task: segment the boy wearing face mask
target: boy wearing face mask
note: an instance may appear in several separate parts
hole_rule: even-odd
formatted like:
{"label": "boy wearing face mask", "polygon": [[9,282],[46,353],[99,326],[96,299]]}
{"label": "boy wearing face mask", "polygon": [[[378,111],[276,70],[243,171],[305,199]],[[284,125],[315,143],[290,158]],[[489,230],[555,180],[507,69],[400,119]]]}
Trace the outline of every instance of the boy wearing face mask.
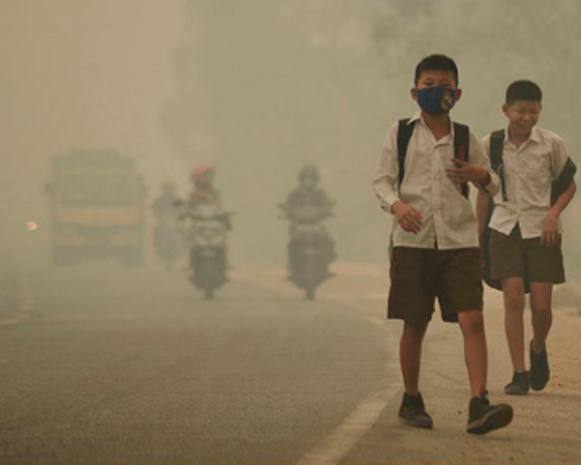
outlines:
{"label": "boy wearing face mask", "polygon": [[[503,111],[508,120],[508,129],[494,132],[483,140],[484,146],[501,178],[501,189],[492,200],[487,193],[479,193],[478,213],[481,232],[488,235],[483,244],[489,244],[490,270],[490,284],[503,290],[505,306],[505,330],[514,371],[512,380],[505,386],[505,393],[513,395],[526,395],[530,388],[537,391],[543,390],[550,378],[546,341],[552,322],[552,285],[565,281],[561,241],[560,215],[575,194],[576,186],[573,178],[576,170],[574,163],[569,159],[562,139],[554,133],[536,127],[542,108],[542,92],[539,86],[531,81],[521,80],[512,83],[507,89]],[[525,291],[530,292],[532,317],[533,337],[529,344],[530,373],[526,371],[523,315],[525,304]],[[495,205],[486,230],[485,224],[488,205],[493,200]]]}
{"label": "boy wearing face mask", "polygon": [[400,362],[405,390],[399,412],[400,423],[413,427],[433,428],[432,417],[427,413],[419,387],[419,378],[422,342],[433,313],[436,297],[439,302],[443,320],[447,322],[459,322],[464,340],[464,350],[471,392],[467,432],[475,434],[484,434],[509,424],[513,416],[512,408],[507,404],[490,405],[486,386],[487,370],[487,351],[482,311],[483,306],[480,259],[477,222],[467,194],[467,183],[472,183],[477,189],[494,194],[498,191],[499,179],[489,168],[488,161],[477,138],[464,126],[452,122],[448,113],[462,94],[458,86],[458,70],[453,60],[443,55],[430,55],[417,64],[411,95],[421,110],[411,119],[394,124],[388,132],[373,185],[382,208],[394,217],[391,244],[390,288],[388,302],[388,318],[404,320],[404,325],[400,345]]}

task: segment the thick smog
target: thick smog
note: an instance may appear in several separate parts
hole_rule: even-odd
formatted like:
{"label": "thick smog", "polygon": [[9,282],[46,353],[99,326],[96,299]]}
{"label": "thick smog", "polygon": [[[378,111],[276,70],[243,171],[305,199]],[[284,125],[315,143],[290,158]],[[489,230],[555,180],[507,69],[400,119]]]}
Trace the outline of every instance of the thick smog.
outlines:
{"label": "thick smog", "polygon": [[577,409],[581,398],[581,373],[576,349],[581,329],[581,241],[576,176],[581,140],[577,125],[581,6],[580,2],[420,0],[170,1],[105,0],[40,2],[25,0],[1,4],[3,136],[0,219],[0,464],[368,464],[577,463],[581,448]]}

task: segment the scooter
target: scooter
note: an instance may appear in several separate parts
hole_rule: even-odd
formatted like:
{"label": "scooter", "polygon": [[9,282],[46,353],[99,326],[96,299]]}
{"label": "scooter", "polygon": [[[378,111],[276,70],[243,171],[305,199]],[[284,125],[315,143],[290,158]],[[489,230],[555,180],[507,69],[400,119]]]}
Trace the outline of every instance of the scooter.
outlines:
{"label": "scooter", "polygon": [[214,298],[216,290],[227,282],[226,272],[227,268],[227,257],[226,240],[230,214],[219,210],[214,205],[202,205],[184,214],[191,220],[191,224],[188,235],[190,243],[190,264],[192,272],[191,279],[195,286],[202,291],[205,299],[210,300]]}
{"label": "scooter", "polygon": [[285,213],[285,218],[291,220],[290,231],[290,241],[288,246],[289,258],[289,279],[298,287],[304,290],[307,300],[314,300],[316,296],[316,289],[325,281],[334,275],[328,272],[328,266],[335,257],[334,246],[327,229],[323,223],[320,210],[314,206],[306,205],[289,209],[282,205],[281,207]]}
{"label": "scooter", "polygon": [[298,287],[304,290],[306,299],[309,300],[314,300],[316,296],[316,288],[332,276],[328,271],[330,239],[324,225],[317,223],[311,224],[294,224],[291,228],[291,240],[289,244],[289,258],[290,280]]}

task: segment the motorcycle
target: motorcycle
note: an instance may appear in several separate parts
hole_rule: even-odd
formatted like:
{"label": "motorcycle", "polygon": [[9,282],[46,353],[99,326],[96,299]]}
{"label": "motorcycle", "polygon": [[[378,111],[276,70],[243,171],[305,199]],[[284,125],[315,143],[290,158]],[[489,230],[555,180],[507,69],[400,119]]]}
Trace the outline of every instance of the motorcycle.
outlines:
{"label": "motorcycle", "polygon": [[202,291],[205,299],[210,300],[214,298],[215,291],[223,285],[227,280],[226,272],[227,268],[227,260],[226,239],[229,223],[230,214],[219,210],[214,205],[202,205],[184,214],[191,222],[188,235],[190,243],[190,264],[192,272],[192,281],[196,287]]}
{"label": "motorcycle", "polygon": [[291,220],[290,233],[291,238],[288,246],[289,266],[289,279],[298,287],[304,290],[306,299],[314,300],[316,296],[316,289],[334,274],[328,272],[328,266],[335,257],[334,244],[326,227],[321,221],[319,213],[315,207],[307,206],[302,206],[287,212],[287,217]]}

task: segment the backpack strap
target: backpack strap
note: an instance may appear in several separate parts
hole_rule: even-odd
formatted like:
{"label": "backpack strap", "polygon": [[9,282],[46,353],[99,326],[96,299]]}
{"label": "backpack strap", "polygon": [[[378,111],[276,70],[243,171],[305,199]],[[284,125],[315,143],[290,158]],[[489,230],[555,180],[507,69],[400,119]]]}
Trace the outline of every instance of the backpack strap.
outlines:
{"label": "backpack strap", "polygon": [[503,162],[503,152],[505,136],[505,130],[503,129],[492,132],[490,138],[490,155],[491,167],[500,177],[503,201],[507,201],[508,200]]}
{"label": "backpack strap", "polygon": [[[465,125],[458,123],[454,123],[454,158],[467,162],[469,161],[469,142],[470,138],[469,127]],[[464,197],[468,198],[469,194],[469,188],[468,183],[462,183],[461,186],[462,193]]]}
{"label": "backpack strap", "polygon": [[416,123],[410,123],[410,118],[405,119],[399,120],[398,125],[397,140],[398,162],[398,186],[401,186],[405,173],[405,160],[407,153],[407,149]]}
{"label": "backpack strap", "polygon": [[568,188],[573,180],[575,175],[577,171],[577,167],[570,157],[569,157],[564,167],[558,177],[553,181],[551,191],[551,205],[553,205],[558,199]]}
{"label": "backpack strap", "polygon": [[[488,205],[488,209],[486,213],[485,222],[485,226],[481,241],[483,264],[483,279],[487,285],[495,289],[502,291],[502,284],[501,280],[492,277],[492,262],[490,250],[491,236],[491,229],[489,225],[495,206],[494,201],[491,199]],[[505,134],[505,130],[499,130],[491,133],[490,140],[490,158],[491,168],[500,176],[503,199],[506,200],[506,191],[504,179],[504,171],[502,161],[503,150]],[[528,283],[525,278],[525,292],[528,292]]]}

